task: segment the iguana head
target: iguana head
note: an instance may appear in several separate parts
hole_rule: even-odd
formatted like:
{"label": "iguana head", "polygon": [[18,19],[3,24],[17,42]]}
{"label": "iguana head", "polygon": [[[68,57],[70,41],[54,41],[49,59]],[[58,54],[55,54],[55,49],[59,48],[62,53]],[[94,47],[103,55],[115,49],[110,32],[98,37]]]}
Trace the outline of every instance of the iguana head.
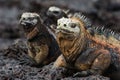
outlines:
{"label": "iguana head", "polygon": [[60,19],[58,19],[57,24],[57,33],[60,33],[66,36],[71,36],[76,37],[80,34],[81,30],[80,28],[81,24],[80,26],[79,21],[69,18],[64,18],[64,17]]}
{"label": "iguana head", "polygon": [[61,9],[57,7],[53,6],[52,6],[48,9],[47,14],[47,16],[53,18],[58,19],[63,17],[67,17],[66,13]]}
{"label": "iguana head", "polygon": [[38,23],[40,19],[40,17],[37,13],[25,12],[27,13],[23,13],[20,20],[20,24],[25,32],[29,32],[33,30],[34,28],[34,26],[35,28]]}
{"label": "iguana head", "polygon": [[40,34],[38,33],[42,33],[47,31],[46,30],[42,23],[41,17],[36,13],[28,12],[24,13],[23,13],[19,22],[20,25],[25,33],[26,36],[28,40],[32,40],[34,38],[38,35]]}

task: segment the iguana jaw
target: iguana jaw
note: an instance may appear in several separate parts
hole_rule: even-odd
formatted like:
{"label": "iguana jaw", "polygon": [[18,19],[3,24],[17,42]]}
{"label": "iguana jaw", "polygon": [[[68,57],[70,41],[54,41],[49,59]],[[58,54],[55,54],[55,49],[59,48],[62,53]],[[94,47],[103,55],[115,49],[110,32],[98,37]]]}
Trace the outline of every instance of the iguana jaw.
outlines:
{"label": "iguana jaw", "polygon": [[72,35],[74,33],[70,31],[65,29],[59,28],[61,29],[57,29],[57,32],[60,32],[64,34]]}

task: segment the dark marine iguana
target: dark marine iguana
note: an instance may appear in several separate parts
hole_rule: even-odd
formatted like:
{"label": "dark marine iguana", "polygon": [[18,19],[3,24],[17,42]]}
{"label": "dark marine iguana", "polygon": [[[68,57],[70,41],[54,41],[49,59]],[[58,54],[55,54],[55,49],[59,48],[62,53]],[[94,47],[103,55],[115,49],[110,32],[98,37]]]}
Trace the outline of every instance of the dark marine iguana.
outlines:
{"label": "dark marine iguana", "polygon": [[111,30],[98,27],[96,27],[92,26],[90,21],[84,16],[80,14],[82,13],[77,13],[72,16],[73,17],[68,18],[64,18],[58,19],[57,23],[56,36],[57,41],[62,52],[62,53],[58,58],[54,64],[53,68],[64,67],[68,69],[73,69],[79,71],[73,76],[83,76],[94,75],[101,74],[99,75],[104,75],[104,73],[108,74],[120,70],[120,39],[119,34],[116,34],[112,31]]}
{"label": "dark marine iguana", "polygon": [[22,27],[24,31],[25,35],[27,39],[28,53],[29,56],[36,62],[35,65],[44,65],[49,63],[55,60],[60,54],[61,53],[57,43],[53,36],[50,33],[47,29],[45,25],[42,24],[42,21],[40,16],[36,13],[26,12],[27,13],[23,13],[20,20],[20,24]]}
{"label": "dark marine iguana", "polygon": [[57,20],[63,17],[68,17],[67,13],[68,12],[58,7],[54,6],[50,6],[46,12],[46,18],[43,22],[44,24],[48,26],[48,27],[51,31],[52,33],[53,31],[53,36],[55,34],[55,30],[57,25]]}

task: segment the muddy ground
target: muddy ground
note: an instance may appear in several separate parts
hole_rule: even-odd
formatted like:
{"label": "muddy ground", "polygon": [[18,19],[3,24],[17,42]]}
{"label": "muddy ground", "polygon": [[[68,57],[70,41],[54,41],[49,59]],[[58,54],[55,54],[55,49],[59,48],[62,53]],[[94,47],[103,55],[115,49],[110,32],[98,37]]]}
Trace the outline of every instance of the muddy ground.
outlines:
{"label": "muddy ground", "polygon": [[[79,11],[81,12],[91,19],[93,24],[96,25],[102,26],[103,25],[107,28],[109,28],[119,33],[120,31],[120,0],[26,0],[0,0],[0,51],[0,80],[51,80],[55,79],[70,80],[109,80],[109,78],[97,75],[86,77],[81,77],[83,78],[77,77],[79,78],[73,78],[72,75],[66,77],[66,75],[61,75],[63,69],[61,68],[55,71],[57,71],[56,74],[51,74],[51,68],[53,63],[52,63],[41,68],[35,67],[36,66],[31,66],[31,62],[29,61],[29,57],[26,56],[27,51],[27,47],[22,43],[25,42],[25,38],[22,31],[21,30],[19,25],[19,20],[22,13],[30,11],[31,12],[35,12],[39,13],[44,14],[48,7],[52,5],[60,7],[67,10],[68,9],[70,9],[72,13],[73,12]],[[13,44],[16,39],[20,39],[24,42],[21,43]]]}

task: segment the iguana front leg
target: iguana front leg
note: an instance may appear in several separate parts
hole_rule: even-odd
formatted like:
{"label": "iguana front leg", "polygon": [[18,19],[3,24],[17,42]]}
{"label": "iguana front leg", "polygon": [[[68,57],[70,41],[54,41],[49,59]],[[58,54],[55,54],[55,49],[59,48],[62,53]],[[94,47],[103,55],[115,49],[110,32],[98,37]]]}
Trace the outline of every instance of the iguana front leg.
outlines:
{"label": "iguana front leg", "polygon": [[42,61],[43,63],[46,58],[47,58],[49,49],[47,45],[42,45],[39,47],[40,51],[41,52],[36,53],[35,60],[38,64],[42,63]]}
{"label": "iguana front leg", "polygon": [[28,54],[30,57],[34,59],[37,64],[39,64],[43,63],[46,58],[47,58],[49,49],[47,45],[45,44],[46,45],[34,46],[35,50],[33,53],[31,50],[28,50],[29,53]]}
{"label": "iguana front leg", "polygon": [[[49,80],[57,80],[56,78],[57,76],[58,80],[59,80],[59,78],[59,77],[63,77],[64,75],[67,71],[66,67],[65,69],[66,65],[66,62],[63,55],[61,54],[57,59],[54,64],[50,72],[50,77],[51,79]],[[60,76],[58,76],[58,75],[59,75]]]}
{"label": "iguana front leg", "polygon": [[54,64],[52,68],[65,67],[66,67],[66,62],[63,55],[61,54],[57,59]]}
{"label": "iguana front leg", "polygon": [[[79,72],[74,75],[74,77],[78,76],[81,77],[91,75],[95,75],[104,73],[105,69],[109,67],[111,60],[111,56],[108,50],[100,49],[102,50],[96,51],[98,52],[94,54],[99,54],[94,60],[92,64],[91,62],[91,65],[87,70]],[[80,70],[81,70],[81,69],[80,68]]]}

